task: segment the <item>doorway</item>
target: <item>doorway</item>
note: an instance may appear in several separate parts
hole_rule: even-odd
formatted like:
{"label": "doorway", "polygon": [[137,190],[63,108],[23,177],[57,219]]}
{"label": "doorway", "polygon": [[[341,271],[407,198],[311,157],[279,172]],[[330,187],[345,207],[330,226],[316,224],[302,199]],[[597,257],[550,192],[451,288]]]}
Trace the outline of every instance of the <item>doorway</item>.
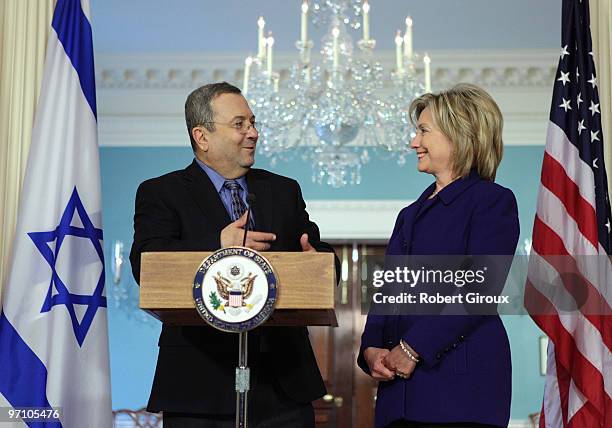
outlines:
{"label": "doorway", "polygon": [[310,338],[328,393],[314,403],[317,428],[373,428],[375,402],[377,382],[364,373],[356,364],[362,332],[366,321],[366,315],[362,313],[361,306],[366,297],[367,292],[368,268],[365,262],[367,256],[383,256],[386,244],[370,244],[354,242],[334,245],[336,253],[340,259],[342,268],[341,278],[335,293],[336,314],[339,326],[335,328],[325,327],[309,327]]}

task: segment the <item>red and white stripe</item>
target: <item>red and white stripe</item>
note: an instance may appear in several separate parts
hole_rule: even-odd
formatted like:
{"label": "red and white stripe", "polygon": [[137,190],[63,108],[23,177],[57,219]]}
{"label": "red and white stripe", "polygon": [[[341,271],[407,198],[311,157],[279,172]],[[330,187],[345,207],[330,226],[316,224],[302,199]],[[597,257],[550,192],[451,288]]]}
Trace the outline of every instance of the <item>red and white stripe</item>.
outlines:
{"label": "red and white stripe", "polygon": [[[570,142],[562,129],[550,121],[533,232],[533,246],[530,260],[525,301],[533,319],[551,340],[548,351],[547,375],[540,427],[581,427],[612,427],[612,316],[610,294],[612,279],[612,265],[606,253],[599,245],[593,171],[580,157],[577,148]],[[567,302],[573,301],[577,289],[586,300],[576,311],[563,311]],[[559,278],[561,269],[578,274],[570,280]]]}
{"label": "red and white stripe", "polygon": [[229,298],[229,306],[232,307],[241,307],[243,302],[243,297],[242,292],[238,291],[230,291]]}

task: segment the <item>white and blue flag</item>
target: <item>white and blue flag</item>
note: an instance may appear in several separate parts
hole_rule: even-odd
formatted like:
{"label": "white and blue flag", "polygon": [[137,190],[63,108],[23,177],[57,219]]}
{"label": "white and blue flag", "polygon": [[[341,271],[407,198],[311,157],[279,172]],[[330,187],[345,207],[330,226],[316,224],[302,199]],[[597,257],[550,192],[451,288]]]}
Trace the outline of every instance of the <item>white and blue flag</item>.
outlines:
{"label": "white and blue flag", "polygon": [[26,421],[28,427],[109,428],[112,424],[108,345],[107,306],[104,284],[100,177],[92,35],[88,0],[57,0],[48,41],[41,92],[36,112],[29,156],[20,203],[9,274],[3,288],[0,318],[0,407],[27,408],[61,408],[60,422]]}

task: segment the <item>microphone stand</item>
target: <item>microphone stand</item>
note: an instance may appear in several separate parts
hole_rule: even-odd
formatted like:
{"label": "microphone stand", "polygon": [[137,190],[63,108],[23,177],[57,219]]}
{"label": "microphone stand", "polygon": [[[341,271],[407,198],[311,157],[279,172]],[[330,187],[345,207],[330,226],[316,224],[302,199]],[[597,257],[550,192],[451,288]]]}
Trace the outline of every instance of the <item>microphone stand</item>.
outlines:
{"label": "microphone stand", "polygon": [[[248,331],[243,331],[239,333],[239,351],[238,366],[236,369],[235,381],[236,399],[236,428],[247,428],[248,423],[247,418],[247,399],[250,386],[250,370],[248,366]],[[243,238],[242,247],[246,245],[247,234],[250,224],[251,207],[256,197],[250,193],[247,196],[248,207],[247,205],[247,216]]]}
{"label": "microphone stand", "polygon": [[236,428],[247,428],[247,399],[250,383],[250,372],[247,365],[248,357],[248,331],[239,332],[239,359],[238,366],[236,369],[235,388],[236,392]]}

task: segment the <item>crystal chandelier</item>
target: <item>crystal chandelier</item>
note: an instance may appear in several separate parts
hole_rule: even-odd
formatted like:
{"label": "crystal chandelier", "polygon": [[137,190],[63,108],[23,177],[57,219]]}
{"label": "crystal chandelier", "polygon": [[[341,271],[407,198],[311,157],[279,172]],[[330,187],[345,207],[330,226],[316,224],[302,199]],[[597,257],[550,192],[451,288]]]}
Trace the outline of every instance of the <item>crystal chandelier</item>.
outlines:
{"label": "crystal chandelier", "polygon": [[[273,165],[278,161],[300,156],[312,164],[313,181],[337,188],[361,183],[361,166],[373,155],[386,159],[394,157],[401,166],[410,152],[409,143],[415,132],[409,121],[407,107],[412,99],[429,90],[429,57],[424,57],[424,79],[417,72],[418,55],[412,51],[412,18],[406,18],[406,32],[402,38],[399,30],[395,39],[396,51],[395,69],[387,73],[373,57],[375,42],[369,35],[369,5],[367,0],[305,0],[302,4],[300,40],[295,43],[299,56],[292,66],[282,94],[279,90],[279,74],[273,70],[273,38],[264,36],[264,17],[258,19],[258,56],[246,58],[243,91],[251,104],[260,124],[260,153],[270,158]],[[321,41],[319,62],[313,61],[311,54],[314,44],[308,37],[308,17],[316,26],[328,26],[328,31]],[[350,31],[359,29],[362,35],[355,48]],[[381,95],[385,79],[393,85],[387,96]]]}

